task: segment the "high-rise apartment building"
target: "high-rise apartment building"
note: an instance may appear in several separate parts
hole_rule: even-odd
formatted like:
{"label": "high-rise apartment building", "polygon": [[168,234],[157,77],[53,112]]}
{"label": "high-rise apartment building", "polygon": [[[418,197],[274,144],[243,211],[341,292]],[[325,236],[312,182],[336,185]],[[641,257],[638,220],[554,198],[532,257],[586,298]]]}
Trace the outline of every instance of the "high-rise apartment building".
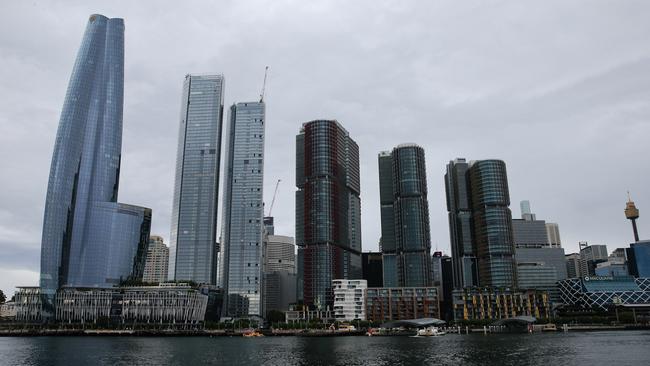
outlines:
{"label": "high-rise apartment building", "polygon": [[150,239],[146,259],[142,281],[144,282],[155,283],[165,282],[168,278],[169,249],[160,236],[151,236]]}
{"label": "high-rise apartment building", "polygon": [[336,120],[316,120],[304,124],[296,138],[296,185],[298,189],[296,193],[296,243],[298,247],[298,296],[309,306],[333,305],[332,280],[337,279],[362,279],[361,256],[360,183],[359,162],[359,148],[349,134]]}
{"label": "high-rise apartment building", "polygon": [[151,218],[151,209],[118,203],[119,174],[121,158],[124,82],[124,20],[95,14],[90,16],[74,66],[65,98],[57,132],[49,177],[44,216],[42,239],[40,285],[45,313],[52,313],[56,291],[63,286],[94,287],[112,287],[127,279],[141,280],[148,242]]}
{"label": "high-rise apartment building", "polygon": [[580,262],[580,253],[572,253],[565,255],[566,266],[567,278],[574,278],[582,276]]}
{"label": "high-rise apartment building", "polygon": [[469,166],[465,159],[460,158],[449,162],[446,169],[445,179],[446,195],[453,266],[453,288],[460,288],[478,286],[478,269],[475,244],[473,238],[471,221],[472,217],[472,210],[470,202],[470,189],[467,174]]}
{"label": "high-rise apartment building", "polygon": [[220,160],[222,132],[224,79],[222,75],[200,75],[190,74],[185,77],[182,97],[175,180],[171,224],[169,278],[177,280],[190,280],[198,283],[217,284],[217,255],[216,234]]}
{"label": "high-rise apartment building", "polygon": [[429,213],[427,197],[427,188],[424,149],[414,144],[402,144],[393,149],[391,153],[383,152],[378,155],[379,165],[380,195],[382,220],[382,251],[384,258],[383,267],[384,287],[429,287],[432,282],[431,274]]}
{"label": "high-rise apartment building", "polygon": [[334,305],[333,303],[334,317],[338,321],[366,320],[366,312],[365,301],[367,285],[367,281],[362,279],[356,280],[340,280],[333,280]]}
{"label": "high-rise apartment building", "polygon": [[265,104],[261,101],[233,104],[230,109],[224,176],[225,186],[223,197],[222,257],[221,269],[222,283],[224,290],[224,310],[228,316],[265,316],[262,288],[263,278],[263,247],[264,217],[263,190],[265,119]]}
{"label": "high-rise apartment building", "polygon": [[608,253],[606,245],[590,245],[586,242],[580,242],[580,271],[583,276],[594,276],[596,267],[598,263],[605,262],[608,260]]}

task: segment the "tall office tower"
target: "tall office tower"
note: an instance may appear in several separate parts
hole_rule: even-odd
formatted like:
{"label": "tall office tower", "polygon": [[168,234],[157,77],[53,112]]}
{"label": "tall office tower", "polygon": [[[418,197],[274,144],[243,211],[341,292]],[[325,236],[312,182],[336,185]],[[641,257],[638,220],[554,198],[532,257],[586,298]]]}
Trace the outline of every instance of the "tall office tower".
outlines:
{"label": "tall office tower", "polygon": [[449,162],[446,169],[445,180],[446,195],[453,266],[453,287],[457,289],[467,287],[478,286],[478,269],[471,222],[472,218],[472,212],[470,202],[470,189],[467,174],[469,166],[465,159],[460,158]]}
{"label": "tall office tower", "polygon": [[499,160],[481,160],[470,162],[468,174],[471,191],[471,196],[473,232],[478,262],[480,286],[517,288],[516,267],[514,257],[514,246],[512,229],[509,192],[505,162]]}
{"label": "tall office tower", "polygon": [[547,228],[544,220],[537,220],[535,214],[531,212],[529,201],[521,201],[521,219],[512,219],[513,238],[516,248],[546,248],[550,247],[548,240]]}
{"label": "tall office tower", "polygon": [[263,219],[264,226],[266,235],[274,235],[274,217],[269,216],[265,216]]}
{"label": "tall office tower", "polygon": [[263,194],[265,109],[264,101],[233,104],[230,109],[224,176],[225,186],[223,197],[222,258],[221,273],[224,292],[224,310],[228,316],[265,316],[262,297],[263,269],[263,250],[264,214]]}
{"label": "tall office tower", "polygon": [[580,271],[583,276],[594,276],[596,267],[598,263],[605,262],[608,260],[608,254],[606,245],[590,245],[586,242],[582,242],[579,244],[580,248]]}
{"label": "tall office tower", "polygon": [[171,222],[169,280],[190,280],[198,283],[209,284],[217,284],[217,256],[216,243],[220,157],[222,133],[224,79],[222,75],[186,75],[183,87],[177,155],[175,183]]}
{"label": "tall office tower", "polygon": [[[382,250],[385,257],[384,262],[384,287],[431,287],[432,279],[431,275],[429,214],[427,196],[427,188],[424,149],[414,144],[402,144],[393,149],[391,153],[383,152],[379,154],[380,199],[382,208]],[[392,212],[388,209],[392,206]],[[386,232],[386,240],[383,239]]]}
{"label": "tall office tower", "polygon": [[268,235],[265,237],[264,260],[264,270],[268,272],[282,271],[296,274],[296,258],[294,241],[293,237],[278,235]]}
{"label": "tall office tower", "polygon": [[363,252],[362,255],[362,274],[363,279],[367,281],[368,287],[383,287],[383,257],[381,252]]}
{"label": "tall office tower", "polygon": [[536,215],[531,211],[530,202],[527,200],[525,200],[520,202],[521,215],[523,220],[530,221],[535,221],[536,219]]}
{"label": "tall office tower", "polygon": [[265,302],[264,310],[268,314],[269,311],[284,311],[288,310],[290,304],[296,302],[296,258],[294,240],[292,237],[279,235],[267,235],[264,236],[264,266],[263,264],[264,275],[263,298]]}
{"label": "tall office tower", "polygon": [[43,296],[44,310],[49,314],[53,309],[54,294],[62,286],[93,287],[111,287],[126,279],[141,279],[150,231],[151,210],[147,208],[117,203],[121,159],[124,71],[124,24],[122,19],[93,15],[89,19],[70,79],[60,119],[53,153],[45,206],[42,239],[40,285]]}
{"label": "tall office tower", "polygon": [[340,124],[333,120],[315,120],[304,124],[296,138],[296,185],[298,189],[296,193],[296,243],[298,247],[298,291],[307,306],[316,306],[333,305],[332,279],[362,279],[361,250],[359,147]]}
{"label": "tall office tower", "polygon": [[[386,151],[379,153],[378,157],[379,171],[380,197],[381,230],[380,249],[382,253],[382,266],[385,266],[382,270],[382,282],[385,287],[397,287],[397,250],[395,234],[395,230],[393,188],[392,166],[393,162],[392,156],[390,152]],[[369,286],[373,288],[378,286]]]}
{"label": "tall office tower", "polygon": [[582,276],[580,262],[580,253],[572,253],[565,255],[566,265],[567,278],[574,278]]}
{"label": "tall office tower", "polygon": [[168,277],[169,249],[163,241],[163,238],[159,236],[151,236],[150,239],[146,259],[142,281],[145,282],[156,283],[165,282]]}
{"label": "tall office tower", "polygon": [[547,236],[549,244],[552,248],[561,248],[561,242],[559,230],[559,225],[556,223],[548,223],[547,221],[546,226]]}

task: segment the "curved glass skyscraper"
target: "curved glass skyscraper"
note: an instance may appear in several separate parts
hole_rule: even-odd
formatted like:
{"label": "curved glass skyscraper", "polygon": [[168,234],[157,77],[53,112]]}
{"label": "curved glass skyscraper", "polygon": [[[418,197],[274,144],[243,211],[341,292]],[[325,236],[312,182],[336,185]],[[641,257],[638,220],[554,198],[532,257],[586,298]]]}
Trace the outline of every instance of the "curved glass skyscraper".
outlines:
{"label": "curved glass skyscraper", "polygon": [[402,144],[393,149],[391,153],[385,152],[379,154],[379,166],[382,236],[381,242],[384,261],[384,287],[426,287],[432,284],[430,265],[430,230],[424,149],[415,144]]}
{"label": "curved glass skyscraper", "polygon": [[73,68],[61,115],[52,160],[46,199],[42,240],[40,284],[46,306],[51,306],[55,291],[62,286],[93,287],[111,287],[129,278],[141,278],[150,230],[151,209],[117,203],[121,157],[124,67],[124,24],[122,19],[110,19],[100,15],[91,15]]}
{"label": "curved glass skyscraper", "polygon": [[512,216],[509,207],[510,202],[506,168],[505,162],[499,160],[480,160],[470,162],[468,172],[469,184],[471,188],[470,200],[472,209],[472,219],[480,286],[517,288],[516,268],[514,256],[515,247],[512,230]]}

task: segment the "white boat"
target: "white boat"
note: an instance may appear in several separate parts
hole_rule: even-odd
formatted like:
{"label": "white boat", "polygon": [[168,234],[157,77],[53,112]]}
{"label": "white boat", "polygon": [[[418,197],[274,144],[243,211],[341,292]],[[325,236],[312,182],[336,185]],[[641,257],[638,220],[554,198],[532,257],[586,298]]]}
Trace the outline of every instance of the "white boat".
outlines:
{"label": "white boat", "polygon": [[425,336],[440,336],[446,334],[445,332],[436,327],[430,326],[431,327],[422,328],[417,330],[416,336],[418,337]]}

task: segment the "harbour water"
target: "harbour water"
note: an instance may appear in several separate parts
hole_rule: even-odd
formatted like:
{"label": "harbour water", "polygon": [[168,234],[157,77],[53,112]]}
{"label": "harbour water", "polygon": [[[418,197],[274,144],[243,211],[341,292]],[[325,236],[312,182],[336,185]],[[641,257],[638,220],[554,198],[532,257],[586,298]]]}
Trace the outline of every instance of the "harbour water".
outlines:
{"label": "harbour water", "polygon": [[616,331],[612,332],[582,332],[531,334],[483,334],[460,335],[451,334],[440,337],[333,337],[329,338],[307,337],[270,337],[252,338],[228,337],[0,337],[0,365],[192,365],[389,365],[573,365],[650,365],[650,331]]}

